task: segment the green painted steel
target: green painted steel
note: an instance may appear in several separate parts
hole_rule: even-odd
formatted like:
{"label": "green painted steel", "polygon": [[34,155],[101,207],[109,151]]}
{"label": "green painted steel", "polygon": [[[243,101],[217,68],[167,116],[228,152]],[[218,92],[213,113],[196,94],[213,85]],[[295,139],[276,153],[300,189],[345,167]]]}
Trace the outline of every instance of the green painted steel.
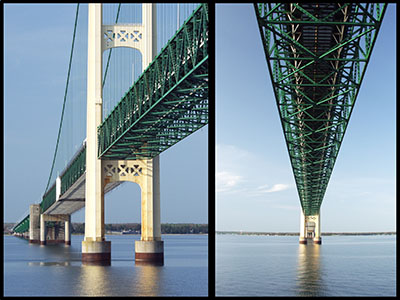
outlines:
{"label": "green painted steel", "polygon": [[61,178],[61,195],[62,195],[86,172],[86,146],[85,144],[82,148],[72,160],[71,164],[66,168],[65,172],[62,173]]}
{"label": "green painted steel", "polygon": [[302,208],[306,216],[318,214],[348,123],[387,5],[382,3],[265,3],[254,5],[260,32],[288,150]]}
{"label": "green painted steel", "polygon": [[208,123],[208,4],[202,4],[193,13],[166,45],[98,128],[99,150],[99,157],[103,159],[138,159],[153,158],[173,145]]}
{"label": "green painted steel", "polygon": [[13,227],[13,232],[20,233],[26,232],[29,231],[30,215],[28,214],[23,220]]}
{"label": "green painted steel", "polygon": [[54,182],[54,183],[50,188],[44,195],[42,199],[42,202],[40,203],[41,213],[44,213],[56,200],[56,182]]}

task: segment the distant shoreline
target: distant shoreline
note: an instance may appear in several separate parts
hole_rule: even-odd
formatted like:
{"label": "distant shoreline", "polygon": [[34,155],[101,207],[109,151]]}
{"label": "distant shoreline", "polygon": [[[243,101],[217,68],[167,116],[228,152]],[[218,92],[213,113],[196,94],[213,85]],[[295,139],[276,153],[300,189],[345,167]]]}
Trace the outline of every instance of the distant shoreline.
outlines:
{"label": "distant shoreline", "polygon": [[[168,235],[166,236],[175,235],[197,235],[208,235],[208,233],[165,233],[167,234],[162,234],[162,236]],[[141,236],[140,232],[138,235],[137,233],[133,234],[129,234],[113,233],[106,233],[106,235],[118,235],[129,236],[134,235]],[[3,236],[13,236],[13,234],[7,233],[3,233]],[[71,235],[85,235],[82,233],[71,233]]]}
{"label": "distant shoreline", "polygon": [[[299,236],[299,232],[255,232],[235,231],[216,231],[216,234],[223,235],[223,234],[240,235],[254,235],[275,236]],[[321,236],[334,236],[338,235],[345,236],[356,236],[377,235],[396,235],[396,231],[391,231],[389,232],[327,232],[323,233],[322,231]]]}

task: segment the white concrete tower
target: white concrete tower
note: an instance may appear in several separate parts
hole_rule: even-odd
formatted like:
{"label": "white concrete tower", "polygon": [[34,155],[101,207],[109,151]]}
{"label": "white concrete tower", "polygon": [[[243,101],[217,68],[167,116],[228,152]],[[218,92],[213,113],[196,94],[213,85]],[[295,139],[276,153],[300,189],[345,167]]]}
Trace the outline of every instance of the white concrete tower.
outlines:
{"label": "white concrete tower", "polygon": [[[164,251],[161,239],[160,200],[160,168],[159,155],[151,160],[147,160],[147,176],[140,185],[142,190],[141,211],[141,241],[135,241],[135,263],[146,262],[153,262],[163,264]],[[142,20],[144,28],[144,50],[142,53],[142,60],[143,72],[156,56],[157,52],[157,19],[156,4],[142,4]]]}
{"label": "white concrete tower", "polygon": [[111,242],[105,240],[104,211],[104,190],[102,180],[101,160],[97,157],[98,151],[97,126],[101,125],[102,119],[102,4],[98,3],[92,3],[88,5],[88,63],[87,86],[87,127],[86,150],[86,179],[85,202],[85,236],[82,245],[82,262],[101,262],[110,263],[111,259]]}
{"label": "white concrete tower", "polygon": [[307,239],[306,224],[306,220],[303,209],[301,209],[300,224],[300,232],[299,243],[302,244],[307,244]]}
{"label": "white concrete tower", "polygon": [[[156,4],[149,4],[142,4],[142,24],[128,24],[102,25],[102,9],[101,4],[89,4],[88,49],[88,81],[87,104],[86,192],[85,215],[85,237],[82,243],[82,262],[109,263],[111,260],[111,242],[105,240],[104,217],[104,187],[109,183],[117,181],[130,181],[138,183],[141,188],[141,207],[142,227],[141,240],[135,242],[135,262],[150,262],[163,263],[163,242],[161,240],[160,203],[160,183],[159,156],[149,160],[112,160],[102,161],[97,158],[98,151],[97,128],[102,122],[102,54],[105,50],[116,47],[129,47],[137,49],[142,53],[142,65],[143,71],[155,57],[157,49],[156,18]],[[140,166],[136,176],[121,176],[111,171],[113,165],[123,165],[135,170]]]}
{"label": "white concrete tower", "polygon": [[314,238],[313,240],[314,244],[321,244],[322,242],[321,238],[320,225],[320,210],[317,216],[316,214],[314,217],[315,228],[314,231]]}

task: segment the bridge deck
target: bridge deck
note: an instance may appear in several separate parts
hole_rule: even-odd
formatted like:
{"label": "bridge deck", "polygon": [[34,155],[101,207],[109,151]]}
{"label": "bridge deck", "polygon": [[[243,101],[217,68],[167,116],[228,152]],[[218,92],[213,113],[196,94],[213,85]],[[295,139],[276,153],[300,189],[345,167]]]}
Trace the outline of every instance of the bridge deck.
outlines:
{"label": "bridge deck", "polygon": [[306,215],[318,214],[330,177],[370,56],[386,8],[385,4],[367,3],[268,3],[255,5],[257,19],[271,77],[278,108],[302,207]]}

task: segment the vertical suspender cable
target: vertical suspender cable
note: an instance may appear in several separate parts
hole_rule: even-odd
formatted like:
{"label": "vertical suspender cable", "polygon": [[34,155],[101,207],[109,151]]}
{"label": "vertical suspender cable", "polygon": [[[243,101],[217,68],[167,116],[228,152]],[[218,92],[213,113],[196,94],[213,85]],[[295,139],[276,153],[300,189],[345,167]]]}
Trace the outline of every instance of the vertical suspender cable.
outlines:
{"label": "vertical suspender cable", "polygon": [[69,65],[67,79],[62,110],[61,118],[60,123],[57,140],[56,146],[55,150],[51,169],[50,174],[47,185],[45,191],[46,193],[49,186],[54,166],[57,153],[62,126],[64,114],[66,99],[67,94],[70,75],[74,46],[76,30],[78,17],[79,10],[79,6],[80,4],[78,2],[76,12],[74,29],[73,36],[72,45],[71,49]]}

